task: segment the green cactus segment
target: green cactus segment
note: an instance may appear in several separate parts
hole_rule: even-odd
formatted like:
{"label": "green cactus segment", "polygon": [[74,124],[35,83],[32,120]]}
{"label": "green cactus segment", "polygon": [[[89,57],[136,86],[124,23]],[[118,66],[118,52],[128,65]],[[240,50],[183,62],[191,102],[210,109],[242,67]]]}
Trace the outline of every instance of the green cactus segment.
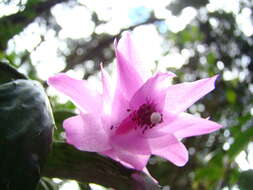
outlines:
{"label": "green cactus segment", "polygon": [[38,82],[20,79],[14,81],[5,83],[0,86],[0,172],[0,189],[7,190],[12,190],[21,188],[28,190],[34,190],[39,179],[40,171],[50,150],[52,142],[52,133],[54,125],[54,122],[51,109],[46,95],[42,87]]}

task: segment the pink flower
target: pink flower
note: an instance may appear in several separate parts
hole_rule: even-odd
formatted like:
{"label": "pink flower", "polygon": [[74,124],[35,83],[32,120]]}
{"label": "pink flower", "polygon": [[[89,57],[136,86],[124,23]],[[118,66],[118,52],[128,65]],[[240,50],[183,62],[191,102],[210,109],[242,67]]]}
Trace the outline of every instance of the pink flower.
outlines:
{"label": "pink flower", "polygon": [[87,81],[79,80],[70,77],[65,74],[59,74],[48,79],[48,84],[54,87],[61,92],[70,97],[80,111],[79,115],[70,118],[64,121],[63,125],[65,129],[68,143],[83,151],[97,152],[108,156],[118,161],[127,166],[140,170],[144,170],[148,160],[151,155],[156,155],[166,159],[178,166],[184,166],[188,160],[188,151],[180,140],[187,137],[207,134],[217,130],[223,126],[212,121],[194,116],[185,112],[188,107],[215,88],[214,84],[217,76],[187,83],[184,83],[168,86],[165,80],[176,76],[172,73],[158,73],[149,78],[144,64],[142,64],[129,33],[126,33],[118,43],[115,42],[115,47],[117,62],[117,79],[114,83],[106,71],[101,67],[103,90],[102,95],[91,88]]}

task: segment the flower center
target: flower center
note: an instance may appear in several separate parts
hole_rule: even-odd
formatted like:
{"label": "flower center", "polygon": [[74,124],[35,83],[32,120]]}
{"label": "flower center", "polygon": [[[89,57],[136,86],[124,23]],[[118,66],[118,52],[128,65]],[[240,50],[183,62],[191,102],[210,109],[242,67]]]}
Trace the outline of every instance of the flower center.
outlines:
{"label": "flower center", "polygon": [[146,104],[141,105],[138,110],[132,112],[131,117],[132,121],[134,121],[138,127],[139,126],[140,128],[144,128],[143,130],[143,134],[148,128],[151,128],[155,127],[155,126],[163,121],[163,116],[161,113],[157,112],[154,104],[150,103],[146,103]]}

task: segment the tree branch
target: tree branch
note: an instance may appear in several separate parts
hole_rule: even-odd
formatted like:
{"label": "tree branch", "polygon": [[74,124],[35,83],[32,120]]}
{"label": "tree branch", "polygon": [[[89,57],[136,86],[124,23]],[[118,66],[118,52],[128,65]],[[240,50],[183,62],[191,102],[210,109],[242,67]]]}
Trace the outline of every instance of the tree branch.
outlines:
{"label": "tree branch", "polygon": [[71,146],[65,143],[54,143],[52,152],[49,157],[48,161],[43,171],[42,175],[49,177],[54,177],[66,179],[73,179],[84,182],[100,184],[107,187],[111,187],[122,190],[158,190],[160,189],[159,185],[154,182],[148,175],[142,172],[132,169],[127,168],[115,161],[109,158],[107,158],[95,153],[79,151]]}

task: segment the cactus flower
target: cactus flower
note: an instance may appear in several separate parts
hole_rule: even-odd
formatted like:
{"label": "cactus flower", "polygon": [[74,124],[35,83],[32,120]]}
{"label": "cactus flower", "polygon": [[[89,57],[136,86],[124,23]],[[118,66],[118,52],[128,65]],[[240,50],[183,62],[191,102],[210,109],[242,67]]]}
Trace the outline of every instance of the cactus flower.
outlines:
{"label": "cactus flower", "polygon": [[158,73],[153,76],[149,76],[144,63],[143,64],[130,33],[126,33],[119,41],[114,43],[116,55],[117,80],[113,81],[106,71],[101,67],[101,80],[103,87],[103,92],[99,93],[91,88],[90,84],[86,81],[72,78],[62,73],[48,79],[48,83],[59,91],[70,97],[80,111],[79,115],[66,119],[63,124],[66,134],[66,138],[68,143],[83,151],[98,152],[120,162],[126,166],[140,170],[145,170],[145,167],[151,155],[159,156],[164,158],[178,166],[184,166],[188,160],[188,152],[181,140],[188,137],[207,134],[217,130],[223,126],[208,119],[197,117],[185,112],[191,105],[215,88],[215,84],[216,76],[191,82],[182,83],[174,85],[168,85],[166,79],[175,77],[174,73]]}

